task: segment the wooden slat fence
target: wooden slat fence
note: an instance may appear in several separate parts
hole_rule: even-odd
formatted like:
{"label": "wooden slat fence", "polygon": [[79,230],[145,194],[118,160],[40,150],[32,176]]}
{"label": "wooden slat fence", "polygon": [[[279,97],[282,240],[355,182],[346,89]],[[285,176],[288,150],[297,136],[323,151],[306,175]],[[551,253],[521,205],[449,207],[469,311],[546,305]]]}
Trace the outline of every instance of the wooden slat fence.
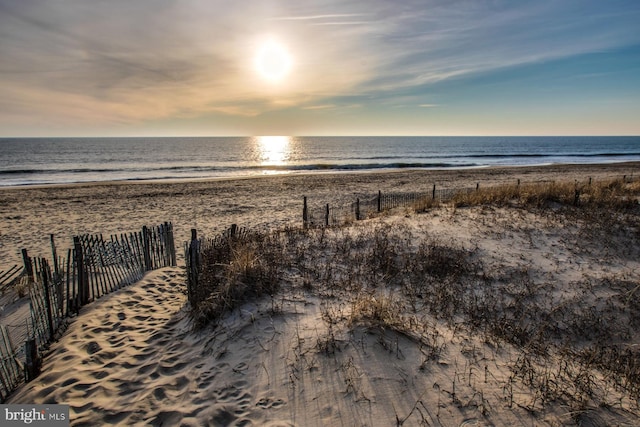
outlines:
{"label": "wooden slat fence", "polygon": [[23,366],[19,361],[6,328],[4,325],[0,325],[0,402],[4,402],[11,392],[21,383],[23,375]]}
{"label": "wooden slat fence", "polygon": [[64,272],[55,273],[51,269],[47,260],[43,258],[35,258],[34,260],[36,283],[30,289],[30,310],[31,316],[29,338],[35,340],[38,347],[43,350],[56,338],[56,334],[66,328],[66,320],[73,314],[68,310],[69,306],[63,302],[67,296],[65,293],[65,287]]}
{"label": "wooden slat fence", "polygon": [[77,300],[79,305],[83,305],[115,290],[140,280],[145,272],[164,267],[176,265],[176,257],[172,225],[168,222],[155,227],[143,227],[142,231],[135,233],[113,235],[106,239],[101,235],[86,235],[74,237],[74,249],[69,252],[73,261],[71,279],[69,288],[77,291]]}
{"label": "wooden slat fence", "polygon": [[354,209],[351,205],[343,206],[333,206],[326,204],[327,205],[313,206],[308,209],[307,222],[308,226],[313,227],[328,227],[345,223],[354,218]]}
{"label": "wooden slat fence", "polygon": [[[109,293],[140,280],[147,271],[177,265],[172,224],[167,222],[155,227],[145,227],[138,233],[113,235],[106,239],[101,235],[85,235],[73,237],[73,248],[68,250],[66,258],[58,256],[52,236],[52,264],[46,258],[30,257],[24,249],[25,266],[22,273],[33,281],[29,289],[30,303],[30,317],[24,320],[24,333],[17,326],[15,333],[24,344],[22,349],[11,346],[10,334],[6,334],[7,347],[0,346],[0,402],[4,402],[7,396],[23,379],[30,380],[39,374],[39,361],[53,341],[66,329],[69,318],[77,314],[81,307]],[[24,367],[17,370],[12,363],[18,359],[18,355],[25,355]],[[20,372],[16,378],[15,372]]]}

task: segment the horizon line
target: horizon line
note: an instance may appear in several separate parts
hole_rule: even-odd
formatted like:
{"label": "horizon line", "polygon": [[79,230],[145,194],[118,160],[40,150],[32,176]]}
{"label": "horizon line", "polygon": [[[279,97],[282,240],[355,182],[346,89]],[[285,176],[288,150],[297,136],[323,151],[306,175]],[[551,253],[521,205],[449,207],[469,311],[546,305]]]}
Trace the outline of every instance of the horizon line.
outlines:
{"label": "horizon line", "polygon": [[87,138],[98,139],[128,138],[132,139],[137,138],[237,138],[248,138],[272,136],[299,138],[389,138],[461,138],[466,137],[470,138],[493,137],[514,138],[518,137],[535,138],[566,137],[579,137],[583,138],[592,137],[640,137],[640,134],[546,134],[542,135],[532,134],[483,134],[474,135],[470,134],[424,135],[408,135],[404,134],[398,135],[389,134],[385,135],[379,134],[374,135],[360,134],[330,135],[297,135],[275,134],[249,135],[134,135],[100,136],[83,135],[77,136],[66,135],[43,136],[0,136],[0,139],[54,139],[58,138],[73,139]]}

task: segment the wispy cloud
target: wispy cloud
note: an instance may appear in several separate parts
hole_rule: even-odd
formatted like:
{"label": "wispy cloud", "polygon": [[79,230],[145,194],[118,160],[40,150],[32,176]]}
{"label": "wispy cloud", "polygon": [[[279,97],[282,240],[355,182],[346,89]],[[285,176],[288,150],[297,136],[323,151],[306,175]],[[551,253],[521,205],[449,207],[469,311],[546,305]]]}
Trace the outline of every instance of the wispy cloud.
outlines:
{"label": "wispy cloud", "polygon": [[336,105],[332,104],[325,104],[321,105],[313,105],[301,107],[305,110],[322,110],[331,109],[336,107]]}
{"label": "wispy cloud", "polygon": [[[640,4],[634,1],[542,0],[535,2],[442,1],[328,0],[321,3],[286,0],[276,3],[260,1],[186,0],[178,2],[159,2],[151,0],[94,2],[75,0],[34,0],[24,1],[0,0],[0,126],[9,120],[29,122],[29,116],[47,121],[101,121],[119,123],[214,114],[254,117],[272,110],[295,107],[311,111],[336,109],[351,105],[410,105],[426,108],[438,107],[418,95],[437,83],[515,66],[526,65],[640,44]],[[271,36],[279,37],[293,56],[293,71],[288,81],[276,87],[263,84],[252,69],[252,58],[261,40]]]}
{"label": "wispy cloud", "polygon": [[[376,46],[383,64],[367,89],[391,91],[406,87],[413,87],[481,72],[524,64],[541,62],[609,49],[630,44],[640,43],[640,32],[634,31],[632,21],[640,18],[640,7],[613,7],[604,14],[595,2],[568,1],[564,2],[543,1],[521,4],[506,3],[506,7],[490,7],[482,2],[466,3],[453,2],[450,6],[415,8],[410,12],[399,14],[378,12],[390,16],[380,25],[379,40]],[[617,25],[611,25],[612,19],[616,19]]]}
{"label": "wispy cloud", "polygon": [[328,19],[333,20],[335,19],[360,17],[367,16],[366,14],[354,13],[349,14],[328,14],[320,15],[298,16],[285,16],[272,18],[272,20],[277,21],[301,21],[322,20],[326,20]]}
{"label": "wispy cloud", "polygon": [[373,22],[369,21],[332,21],[328,22],[317,22],[312,24],[312,25],[321,26],[327,26],[346,25],[350,26],[355,25],[369,25]]}

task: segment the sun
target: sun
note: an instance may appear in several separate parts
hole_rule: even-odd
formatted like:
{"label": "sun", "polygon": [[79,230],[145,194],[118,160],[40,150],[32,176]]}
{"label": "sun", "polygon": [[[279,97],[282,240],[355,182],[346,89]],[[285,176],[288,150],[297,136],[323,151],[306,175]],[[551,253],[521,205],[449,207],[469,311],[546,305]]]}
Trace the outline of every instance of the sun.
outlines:
{"label": "sun", "polygon": [[258,50],[255,59],[255,67],[260,77],[268,82],[277,83],[281,82],[290,74],[292,66],[292,57],[284,45],[274,39],[270,39],[262,44]]}

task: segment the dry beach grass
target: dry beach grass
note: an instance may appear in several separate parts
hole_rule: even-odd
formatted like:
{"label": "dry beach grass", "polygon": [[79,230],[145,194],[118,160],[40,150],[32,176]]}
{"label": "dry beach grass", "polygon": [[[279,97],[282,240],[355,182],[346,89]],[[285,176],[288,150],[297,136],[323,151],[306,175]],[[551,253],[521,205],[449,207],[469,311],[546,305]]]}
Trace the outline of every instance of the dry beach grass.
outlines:
{"label": "dry beach grass", "polygon": [[[248,283],[274,283],[273,276],[285,277],[286,290],[279,293],[269,286],[270,308],[264,308],[269,316],[299,316],[307,311],[316,312],[314,319],[296,322],[296,334],[291,351],[295,358],[288,362],[290,387],[306,390],[305,375],[315,378],[315,367],[328,363],[344,373],[339,383],[352,404],[378,402],[381,388],[371,383],[376,376],[365,361],[369,352],[389,353],[389,364],[409,364],[401,371],[424,389],[411,408],[397,409],[408,401],[390,396],[396,424],[457,425],[466,422],[494,424],[544,422],[549,424],[632,425],[637,422],[637,403],[640,396],[640,368],[636,329],[640,316],[636,293],[640,285],[637,272],[639,219],[638,206],[639,185],[615,180],[580,189],[581,197],[576,200],[576,184],[530,185],[526,188],[496,187],[456,198],[451,206],[431,207],[416,214],[409,210],[346,228],[284,231],[264,237],[247,239],[227,251],[230,257],[208,254],[224,261],[207,280],[216,289],[244,289]],[[200,324],[224,320],[224,307],[237,307],[255,299],[252,293],[221,294],[215,291],[193,311]],[[310,310],[290,305],[291,300],[318,307]],[[410,395],[408,383],[405,389],[397,389],[397,396]],[[462,230],[470,234],[461,241],[459,236]],[[389,417],[382,425],[392,425]]]}
{"label": "dry beach grass", "polygon": [[[74,425],[170,425],[422,425],[463,426],[479,425],[637,425],[640,421],[640,335],[640,263],[639,184],[621,182],[620,175],[633,173],[633,165],[603,165],[592,168],[463,171],[466,187],[482,181],[481,189],[443,205],[422,204],[342,227],[302,229],[300,221],[274,215],[275,226],[256,226],[250,237],[230,248],[206,274],[214,292],[197,307],[186,306],[184,271],[179,266],[150,273],[143,281],[106,297],[85,308],[53,350],[40,377],[17,391],[11,402],[69,402]],[[398,174],[270,178],[238,182],[235,200],[245,204],[244,185],[287,187],[290,204],[315,191],[328,202],[332,183],[350,196],[378,191],[381,185],[430,188],[434,181],[419,173],[406,172]],[[210,235],[234,222],[244,225],[265,223],[268,209],[259,206],[251,221],[240,221],[230,213],[203,232]],[[194,183],[201,204],[216,185],[232,187],[230,183]],[[170,196],[159,195],[140,205],[150,217],[157,214],[152,206]],[[189,184],[170,184],[173,192],[187,191]],[[230,204],[218,197],[209,210]],[[93,205],[102,190],[100,186],[89,199]],[[136,187],[131,192],[152,192],[149,187]],[[116,197],[110,207],[126,203]],[[294,219],[301,207],[290,208]]]}

